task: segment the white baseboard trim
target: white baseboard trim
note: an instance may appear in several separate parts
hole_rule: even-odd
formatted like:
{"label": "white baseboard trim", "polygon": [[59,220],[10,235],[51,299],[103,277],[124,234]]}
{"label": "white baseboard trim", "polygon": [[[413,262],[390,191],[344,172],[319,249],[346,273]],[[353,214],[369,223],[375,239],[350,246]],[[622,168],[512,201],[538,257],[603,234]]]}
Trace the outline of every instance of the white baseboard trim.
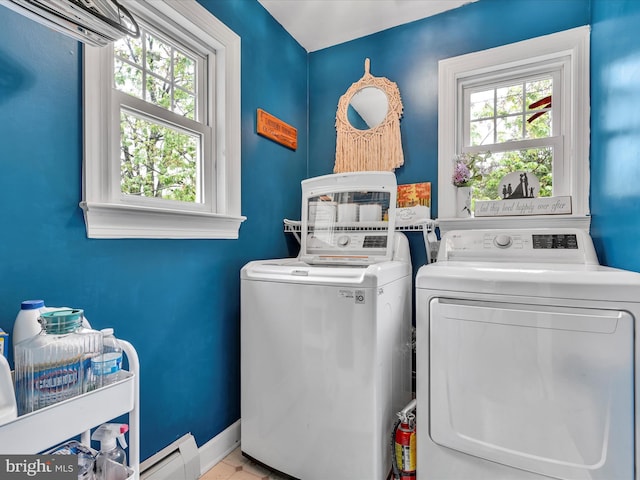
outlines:
{"label": "white baseboard trim", "polygon": [[201,475],[209,470],[223,459],[240,445],[240,419],[199,448]]}

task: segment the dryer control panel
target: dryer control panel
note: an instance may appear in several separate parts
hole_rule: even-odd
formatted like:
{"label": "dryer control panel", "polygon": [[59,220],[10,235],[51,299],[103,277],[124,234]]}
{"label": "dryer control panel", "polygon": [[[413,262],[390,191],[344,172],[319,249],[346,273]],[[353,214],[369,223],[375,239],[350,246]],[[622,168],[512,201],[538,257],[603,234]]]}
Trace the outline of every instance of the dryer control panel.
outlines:
{"label": "dryer control panel", "polygon": [[584,231],[577,229],[515,229],[513,230],[475,230],[453,231],[446,232],[441,242],[438,260],[444,260],[453,261],[458,260],[492,262],[558,263],[569,264],[598,264],[597,258],[591,237]]}

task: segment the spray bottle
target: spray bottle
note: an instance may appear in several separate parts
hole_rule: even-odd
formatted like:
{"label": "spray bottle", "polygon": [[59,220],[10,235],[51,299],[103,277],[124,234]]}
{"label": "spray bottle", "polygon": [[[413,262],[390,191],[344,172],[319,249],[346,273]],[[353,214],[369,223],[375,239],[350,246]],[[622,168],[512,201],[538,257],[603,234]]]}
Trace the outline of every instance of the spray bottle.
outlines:
{"label": "spray bottle", "polygon": [[124,435],[128,430],[128,425],[124,424],[107,423],[98,427],[91,436],[92,440],[100,441],[100,450],[96,457],[96,476],[98,480],[123,480],[127,478],[126,459],[126,455],[123,449],[127,447]]}

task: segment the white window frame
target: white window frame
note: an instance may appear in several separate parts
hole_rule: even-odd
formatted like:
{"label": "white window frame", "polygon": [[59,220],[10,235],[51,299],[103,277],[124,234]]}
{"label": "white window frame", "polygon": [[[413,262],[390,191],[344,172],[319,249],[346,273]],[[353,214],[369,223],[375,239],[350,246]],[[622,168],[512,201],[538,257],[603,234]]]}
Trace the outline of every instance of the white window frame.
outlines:
{"label": "white window frame", "polygon": [[[531,228],[558,225],[580,228],[588,230],[590,225],[589,208],[589,48],[590,28],[585,26],[512,44],[439,61],[438,136],[438,222],[441,232],[454,229],[481,228]],[[462,219],[455,218],[456,189],[451,181],[456,153],[460,153],[464,128],[463,85],[481,78],[490,79],[505,72],[514,72],[514,77],[518,77],[529,68],[534,72],[537,65],[560,63],[563,69],[561,85],[554,85],[554,92],[559,89],[561,100],[560,108],[563,120],[555,147],[562,150],[562,165],[554,165],[554,189],[572,197],[572,213],[565,215],[545,215],[510,217],[474,217]],[[556,181],[556,172],[564,172],[563,176]],[[514,149],[519,142],[513,142]]]}
{"label": "white window frame", "polygon": [[171,37],[185,39],[210,51],[211,58],[209,72],[215,76],[215,91],[209,91],[208,113],[213,132],[204,148],[207,163],[203,194],[216,197],[204,207],[166,200],[154,202],[133,198],[127,200],[119,191],[120,140],[118,92],[114,92],[112,70],[113,48],[84,46],[84,137],[83,200],[80,204],[84,212],[88,238],[238,238],[240,225],[246,218],[241,215],[241,186],[240,37],[194,0],[120,0],[134,15]]}

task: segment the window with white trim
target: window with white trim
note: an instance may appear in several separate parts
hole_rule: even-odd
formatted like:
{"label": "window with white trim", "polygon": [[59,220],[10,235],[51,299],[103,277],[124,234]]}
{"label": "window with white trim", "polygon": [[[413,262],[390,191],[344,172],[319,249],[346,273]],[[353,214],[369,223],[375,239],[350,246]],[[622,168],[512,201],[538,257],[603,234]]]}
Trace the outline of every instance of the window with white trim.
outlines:
{"label": "window with white trim", "polygon": [[194,0],[130,0],[125,3],[142,28],[140,38],[126,37],[105,48],[84,47],[84,73],[85,149],[83,207],[88,236],[95,238],[236,238],[243,218],[240,214],[240,42],[238,36],[220,22]]}
{"label": "window with white trim", "polygon": [[[584,223],[588,213],[589,168],[588,163],[589,135],[589,27],[582,27],[567,31],[440,61],[439,69],[438,215],[441,223],[455,217],[456,188],[452,180],[456,159],[463,158],[474,165],[473,200],[500,200],[508,196],[507,187],[499,179],[512,172],[533,172],[540,182],[540,190],[534,193],[529,189],[518,193],[525,197],[571,196],[572,214],[577,223]],[[472,218],[467,224],[478,220],[500,223],[498,219]],[[523,188],[521,184],[513,184],[512,189]],[[535,223],[537,219],[527,218],[528,223]],[[503,222],[514,222],[512,217]]]}

